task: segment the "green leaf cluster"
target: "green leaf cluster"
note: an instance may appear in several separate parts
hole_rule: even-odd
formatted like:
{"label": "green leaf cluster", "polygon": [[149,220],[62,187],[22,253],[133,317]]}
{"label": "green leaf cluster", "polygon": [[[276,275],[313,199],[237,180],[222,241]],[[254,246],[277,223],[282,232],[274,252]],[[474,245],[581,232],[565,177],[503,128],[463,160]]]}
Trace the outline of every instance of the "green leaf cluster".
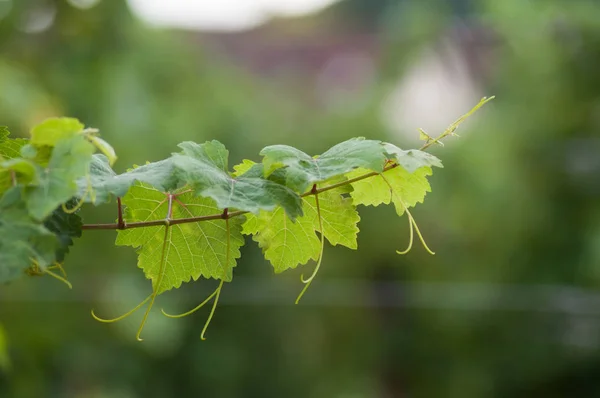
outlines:
{"label": "green leaf cluster", "polygon": [[[75,238],[85,229],[117,229],[116,245],[134,247],[138,255],[137,265],[151,282],[151,294],[130,312],[113,319],[103,319],[92,313],[98,321],[111,322],[120,320],[149,303],[137,336],[139,340],[142,329],[156,297],[187,282],[216,278],[220,283],[215,292],[197,307],[181,315],[165,315],[175,317],[188,315],[213,300],[213,305],[206,326],[212,317],[224,282],[231,282],[247,234],[257,243],[277,274],[315,260],[316,264],[310,276],[301,280],[305,285],[298,299],[303,295],[321,267],[326,242],[356,250],[360,218],[357,207],[393,204],[399,217],[406,213],[410,228],[410,239],[408,251],[412,245],[414,230],[426,249],[430,252],[409,209],[424,200],[431,188],[427,179],[436,167],[442,167],[441,161],[432,155],[416,149],[404,150],[390,143],[362,138],[353,138],[338,144],[321,154],[312,156],[296,148],[284,145],[269,146],[260,151],[261,162],[246,160],[229,170],[228,149],[218,141],[180,143],[178,151],[166,159],[133,167],[120,175],[111,168],[117,157],[112,147],[98,136],[98,132],[71,118],[52,118],[33,128],[29,139],[10,138],[6,128],[0,128],[0,283],[10,281],[25,273],[32,275],[45,273],[67,282],[49,270],[60,266]],[[97,206],[111,202],[116,197],[116,223],[84,225],[77,212],[87,202]]]}

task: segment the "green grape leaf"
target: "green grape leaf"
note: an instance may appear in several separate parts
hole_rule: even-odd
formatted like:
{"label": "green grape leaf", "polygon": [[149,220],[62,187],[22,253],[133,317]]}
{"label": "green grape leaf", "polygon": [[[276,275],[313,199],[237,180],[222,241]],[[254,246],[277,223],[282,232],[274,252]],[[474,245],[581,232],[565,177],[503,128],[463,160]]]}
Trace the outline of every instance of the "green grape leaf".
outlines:
{"label": "green grape leaf", "polygon": [[[320,226],[315,196],[311,195],[303,199],[304,216],[296,218],[294,224],[279,207],[274,212],[261,212],[258,216],[248,215],[243,227],[243,234],[251,235],[263,250],[266,259],[270,261],[276,273],[307,263],[310,259],[317,260],[321,250],[321,244],[316,232],[320,231]],[[360,218],[350,198],[345,198],[340,194],[348,192],[348,188],[340,188],[318,194],[324,237],[333,245],[339,244],[353,249],[357,248],[358,223]]]}
{"label": "green grape leaf", "polygon": [[384,143],[384,148],[390,159],[394,160],[406,170],[411,173],[420,168],[425,166],[434,167],[432,166],[443,168],[441,160],[434,156],[426,152],[414,149],[408,150],[403,150],[392,144],[388,143]]}
{"label": "green grape leaf", "polygon": [[227,171],[227,164],[228,152],[222,144],[217,141],[211,141],[204,144],[198,144],[191,142],[184,142],[179,145],[183,152],[179,154],[174,154],[172,158],[177,168],[180,179],[194,189],[197,195],[212,198],[220,209],[230,208],[257,213],[261,210],[272,210],[278,206],[282,206],[286,213],[293,219],[302,214],[301,200],[298,195],[288,188],[269,180],[262,178],[242,176],[237,178],[231,177]]}
{"label": "green grape leaf", "polygon": [[282,167],[286,167],[286,185],[297,192],[304,193],[312,185],[349,172],[360,167],[379,172],[383,170],[386,157],[380,141],[368,140],[361,137],[348,140],[336,145],[318,157],[314,158],[295,148],[284,145],[268,146],[259,153],[264,156],[263,161],[266,175],[270,175],[274,171]]}
{"label": "green grape leaf", "polygon": [[8,129],[7,126],[0,126],[0,143],[4,142],[10,134]]}
{"label": "green grape leaf", "polygon": [[48,119],[34,127],[31,131],[31,143],[35,146],[48,146],[52,147],[61,141],[71,138],[82,133],[84,126],[78,119],[63,117],[61,118],[52,118]]}
{"label": "green grape leaf", "polygon": [[[399,166],[398,166],[383,173],[385,179],[380,175],[371,177],[352,183],[353,190],[350,194],[355,205],[365,205],[376,206],[393,202],[398,215],[404,214],[404,205],[408,208],[415,206],[418,203],[422,203],[427,192],[431,192],[431,188],[427,179],[432,173],[431,168],[426,166],[418,169],[411,173]],[[347,174],[348,180],[370,172],[364,169],[359,169]],[[394,193],[393,196],[390,189],[390,185]]]}
{"label": "green grape leaf", "polygon": [[31,218],[21,198],[20,188],[15,187],[4,194],[0,201],[0,283],[8,282],[19,277],[35,262],[40,268],[44,269],[48,266],[53,264],[55,259],[55,253],[58,247],[58,241],[56,236],[42,225]]}
{"label": "green grape leaf", "polygon": [[253,239],[263,251],[266,259],[270,261],[276,273],[279,273],[306,263],[310,260],[317,260],[321,250],[321,244],[314,231],[315,222],[317,224],[316,213],[304,211],[304,215],[292,222],[280,206],[271,212],[261,211],[258,215],[246,214],[247,219],[243,226],[243,234],[253,235]]}
{"label": "green grape leaf", "polygon": [[[359,230],[357,225],[360,220],[360,217],[355,207],[351,198],[344,197],[340,194],[350,191],[342,187],[340,188],[320,193],[318,197],[324,235],[327,240],[334,246],[339,244],[352,249],[357,249],[357,237]],[[317,213],[316,200],[314,194],[304,198],[304,208],[310,207],[312,212]],[[316,232],[319,230],[318,218],[315,218],[315,223],[313,226]]]}
{"label": "green grape leaf", "polygon": [[[138,248],[138,267],[143,270],[147,278],[152,280],[153,287],[158,294],[174,288],[180,287],[182,283],[202,277],[232,281],[232,270],[241,254],[239,248],[245,243],[241,233],[241,220],[232,217],[229,221],[230,240],[228,256],[227,251],[227,231],[225,219],[171,225],[165,233],[166,226],[156,226],[118,231],[116,244],[120,246],[130,246]],[[221,212],[212,199],[194,196],[193,192],[185,191],[171,195],[161,192],[147,184],[137,182],[121,200],[126,207],[125,216],[126,223],[166,219],[171,204],[171,218],[175,219],[213,215]],[[160,286],[156,286],[161,268],[161,251],[166,238],[163,278]]]}
{"label": "green grape leaf", "polygon": [[[59,242],[59,246],[56,252],[56,261],[62,263],[66,255],[69,251],[69,247],[73,244],[73,238],[81,237],[82,229],[82,221],[79,215],[72,213],[68,213],[63,210],[62,206],[59,206],[44,222],[44,226],[51,232],[55,234]],[[71,200],[65,204],[67,208],[74,208],[77,204],[75,200]]]}
{"label": "green grape leaf", "polygon": [[178,182],[172,160],[167,159],[137,167],[125,173],[118,175],[114,172],[109,163],[109,159],[104,155],[100,154],[95,154],[92,158],[89,171],[89,180],[86,178],[81,178],[77,181],[78,189],[78,196],[82,198],[87,202],[91,202],[98,204],[109,202],[112,196],[119,197],[123,197],[134,183],[137,181],[149,184],[161,191],[171,191],[177,188]]}
{"label": "green grape leaf", "polygon": [[28,186],[25,190],[27,203],[30,213],[35,219],[42,220],[51,214],[58,206],[67,201],[77,194],[78,188],[75,180],[87,175],[94,148],[81,134],[58,142],[54,148],[47,168],[41,176],[37,186]]}

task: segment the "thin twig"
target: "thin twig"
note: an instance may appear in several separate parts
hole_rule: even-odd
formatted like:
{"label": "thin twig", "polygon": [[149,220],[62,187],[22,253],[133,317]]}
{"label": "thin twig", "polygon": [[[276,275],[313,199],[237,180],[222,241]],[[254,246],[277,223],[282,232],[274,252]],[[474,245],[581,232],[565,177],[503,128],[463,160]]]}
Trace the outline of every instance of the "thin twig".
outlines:
{"label": "thin twig", "polygon": [[120,197],[117,197],[118,213],[118,220],[117,225],[120,230],[126,229],[126,225],[123,218],[123,213],[122,202]]}

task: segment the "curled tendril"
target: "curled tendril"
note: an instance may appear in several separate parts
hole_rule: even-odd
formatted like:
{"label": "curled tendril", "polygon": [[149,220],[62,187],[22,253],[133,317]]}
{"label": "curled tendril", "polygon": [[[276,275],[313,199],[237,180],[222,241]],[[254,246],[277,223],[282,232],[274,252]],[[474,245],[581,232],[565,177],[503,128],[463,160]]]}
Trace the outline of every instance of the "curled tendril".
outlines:
{"label": "curled tendril", "polygon": [[[57,263],[44,269],[40,267],[37,260],[33,259],[32,261],[33,265],[25,271],[29,276],[37,276],[48,275],[62,282],[67,285],[69,289],[72,289],[72,284],[67,280],[67,276],[65,271],[61,264]],[[63,276],[57,274],[51,271],[53,269],[59,269]]]}
{"label": "curled tendril", "polygon": [[201,340],[207,340],[204,336],[212,319],[217,306],[220,295],[224,281],[223,279],[222,279],[216,291],[216,295],[209,316],[206,321],[200,336]]}
{"label": "curled tendril", "polygon": [[170,318],[181,318],[192,314],[201,308],[206,304],[215,296],[211,310],[202,330],[200,338],[203,340],[207,340],[204,336],[213,317],[215,312],[216,308],[224,282],[223,278],[219,284],[215,291],[200,304],[191,310],[181,314],[174,315],[166,313],[165,311],[161,309],[161,312],[166,316]]}
{"label": "curled tendril", "polygon": [[[72,285],[66,278],[66,274],[65,277],[64,277],[53,272],[48,269],[47,269],[43,272],[46,274],[62,282],[67,285],[69,289],[72,289]],[[63,273],[64,275],[64,271],[60,265],[56,264],[59,266]]]}
{"label": "curled tendril", "polygon": [[83,205],[85,201],[85,196],[87,196],[87,192],[84,197],[79,198],[79,199],[76,205],[72,208],[67,208],[65,203],[61,203],[63,204],[61,206],[63,211],[68,214],[72,214],[78,211]]}
{"label": "curled tendril", "polygon": [[91,314],[94,319],[100,322],[105,323],[113,323],[121,320],[131,315],[137,311],[138,310],[151,299],[152,295],[150,295],[147,297],[135,307],[129,311],[122,315],[115,318],[107,319],[98,317],[95,313],[93,309],[91,310]]}
{"label": "curled tendril", "polygon": [[66,203],[61,203],[62,210],[67,214],[72,214],[78,211],[82,207],[85,202],[86,197],[89,196],[93,203],[96,196],[92,186],[91,177],[89,172],[86,177],[87,181],[86,189],[83,195],[79,199],[76,205],[72,208],[67,208]]}
{"label": "curled tendril", "polygon": [[170,227],[166,226],[161,257],[161,263],[157,280],[153,287],[153,292],[145,299],[130,311],[118,317],[110,319],[104,319],[97,316],[92,309],[91,313],[92,317],[99,322],[108,323],[116,322],[125,318],[131,315],[138,310],[149,301],[150,302],[144,314],[136,335],[136,339],[139,341],[144,341],[140,336],[144,327],[151,309],[152,309],[155,299],[158,294],[163,277],[165,266],[165,255]]}
{"label": "curled tendril", "polygon": [[[221,280],[218,286],[213,293],[212,293],[201,303],[192,309],[186,312],[179,314],[174,315],[166,313],[162,308],[161,310],[162,314],[170,318],[181,318],[190,315],[194,313],[200,309],[205,305],[214,297],[213,305],[201,333],[201,340],[207,340],[204,336],[213,317],[215,312],[223,285],[225,281],[226,275],[223,275]],[[225,269],[228,267],[230,259],[230,231],[229,218],[225,218],[227,239],[226,240],[226,265]]]}
{"label": "curled tendril", "polygon": [[314,270],[310,277],[308,279],[304,279],[304,274],[301,275],[301,280],[305,285],[304,287],[296,299],[295,304],[298,304],[299,302],[316,276],[320,268],[322,261],[324,249],[324,243],[325,239],[323,231],[322,219],[321,214],[319,201],[318,194],[314,194],[317,212],[319,223],[319,228],[321,248],[318,260]]}
{"label": "curled tendril", "polygon": [[[413,243],[414,239],[414,233],[413,222],[411,221],[411,217],[407,217],[408,222],[409,226],[409,241],[408,245],[406,249],[402,251],[396,250],[397,254],[403,255],[408,253],[412,248]],[[405,205],[402,202],[402,204],[404,208],[408,215],[408,211]]]}
{"label": "curled tendril", "polygon": [[[426,243],[414,218],[406,206],[403,203],[403,205],[413,227],[416,232],[418,237],[426,251],[431,255],[435,255],[435,252],[434,252],[430,249]],[[411,230],[412,232],[412,227]],[[398,253],[401,254],[403,253]]]}
{"label": "curled tendril", "polygon": [[[141,333],[144,327],[151,309],[158,294],[163,278],[165,269],[166,257],[166,248],[170,230],[169,226],[165,226],[165,232],[161,257],[161,261],[157,281],[153,287],[153,291],[150,296],[150,302],[144,314],[136,335],[136,338],[139,342],[144,340],[140,337]],[[169,216],[171,212],[171,199],[169,202]]]}
{"label": "curled tendril", "polygon": [[162,314],[170,318],[182,318],[186,316],[190,315],[194,313],[205,305],[216,295],[219,290],[221,286],[220,284],[215,291],[208,296],[202,303],[190,310],[186,312],[179,314],[174,315],[165,312],[164,309],[161,309]]}
{"label": "curled tendril", "polygon": [[391,193],[402,206],[407,215],[409,221],[410,233],[409,244],[407,248],[403,251],[397,251],[398,254],[405,254],[409,252],[412,247],[413,241],[413,228],[416,232],[418,237],[426,251],[433,256],[435,253],[428,246],[425,241],[415,220],[408,208],[403,201],[397,194],[393,189],[388,179],[382,174],[380,174],[383,179],[386,183],[390,189]]}

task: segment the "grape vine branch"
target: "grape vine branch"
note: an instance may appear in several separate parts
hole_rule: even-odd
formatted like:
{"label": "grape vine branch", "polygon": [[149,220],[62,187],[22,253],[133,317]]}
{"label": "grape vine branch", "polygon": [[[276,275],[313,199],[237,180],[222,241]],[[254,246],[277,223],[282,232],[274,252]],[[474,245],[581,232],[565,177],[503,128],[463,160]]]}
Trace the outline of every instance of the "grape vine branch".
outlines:
{"label": "grape vine branch", "polygon": [[[494,97],[485,98],[435,138],[420,130],[420,138],[425,141],[420,149],[404,150],[392,144],[358,137],[339,143],[319,156],[312,156],[287,145],[272,145],[261,150],[262,162],[245,161],[228,170],[228,150],[216,140],[201,144],[186,142],[179,144],[180,151],[163,160],[135,167],[121,174],[114,173],[112,166],[117,158],[114,148],[100,137],[97,129],[87,128],[74,118],[51,118],[32,128],[29,139],[11,138],[7,128],[0,126],[0,283],[9,282],[21,276],[50,275],[71,287],[63,266],[69,248],[84,230],[116,230],[116,245],[134,247],[138,255],[138,266],[152,283],[151,294],[126,314],[110,319],[100,318],[92,309],[92,317],[101,322],[116,322],[147,306],[136,336],[141,341],[141,333],[155,301],[160,294],[200,278],[220,280],[219,285],[202,303],[189,311],[176,315],[161,311],[166,317],[179,318],[194,313],[212,300],[212,307],[201,334],[202,340],[214,313],[225,281],[230,283],[246,234],[256,241],[277,274],[314,260],[315,266],[309,278],[301,277],[304,287],[296,299],[297,304],[315,278],[322,264],[325,242],[357,250],[358,217],[357,206],[393,204],[398,215],[406,213],[410,231],[408,247],[397,254],[407,254],[412,247],[415,233],[425,249],[432,255],[409,209],[422,201],[431,189],[427,179],[432,173],[432,167],[443,167],[438,158],[424,151],[452,135],[464,120]],[[78,213],[83,204],[104,205],[114,199],[117,206],[117,218],[115,223],[85,224]]]}

